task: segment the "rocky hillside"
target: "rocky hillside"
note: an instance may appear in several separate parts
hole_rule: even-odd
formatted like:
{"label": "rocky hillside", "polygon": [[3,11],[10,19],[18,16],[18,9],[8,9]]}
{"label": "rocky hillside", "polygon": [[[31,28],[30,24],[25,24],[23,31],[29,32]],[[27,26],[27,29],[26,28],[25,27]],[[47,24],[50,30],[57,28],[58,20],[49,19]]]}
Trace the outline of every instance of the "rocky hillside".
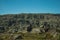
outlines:
{"label": "rocky hillside", "polygon": [[[59,40],[60,37],[59,34],[60,35],[60,14],[10,14],[10,15],[0,15],[0,33],[1,35],[0,35],[0,38],[1,40],[17,40],[18,38],[19,40],[21,39],[21,40],[27,40],[30,39],[30,40],[35,40],[36,39],[36,40],[40,40],[41,39],[41,40]],[[4,37],[7,37],[7,38],[4,38]],[[10,37],[12,36],[13,38]],[[28,38],[28,37],[30,37]],[[43,35],[42,34],[43,34]],[[19,36],[20,35],[20,36]],[[22,35],[22,36],[21,35]],[[39,36],[40,35],[40,36]],[[16,36],[16,37],[15,37]],[[34,38],[35,38],[35,39]]]}

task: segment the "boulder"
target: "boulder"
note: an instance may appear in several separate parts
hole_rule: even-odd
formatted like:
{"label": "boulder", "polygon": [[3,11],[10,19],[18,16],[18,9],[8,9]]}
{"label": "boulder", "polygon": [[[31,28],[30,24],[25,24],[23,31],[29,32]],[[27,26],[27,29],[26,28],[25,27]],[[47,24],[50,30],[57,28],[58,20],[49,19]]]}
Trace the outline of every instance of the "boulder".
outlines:
{"label": "boulder", "polygon": [[23,39],[22,35],[16,35],[14,38],[14,40],[22,40]]}

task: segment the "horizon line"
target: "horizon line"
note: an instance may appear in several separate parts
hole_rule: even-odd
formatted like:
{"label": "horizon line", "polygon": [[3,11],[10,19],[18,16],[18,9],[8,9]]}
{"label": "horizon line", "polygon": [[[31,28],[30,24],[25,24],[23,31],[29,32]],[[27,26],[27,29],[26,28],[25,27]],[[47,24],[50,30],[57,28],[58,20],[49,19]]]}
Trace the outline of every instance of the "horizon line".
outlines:
{"label": "horizon line", "polygon": [[9,15],[13,14],[11,15],[16,14],[60,14],[60,13],[6,13],[4,14],[0,13],[0,15]]}

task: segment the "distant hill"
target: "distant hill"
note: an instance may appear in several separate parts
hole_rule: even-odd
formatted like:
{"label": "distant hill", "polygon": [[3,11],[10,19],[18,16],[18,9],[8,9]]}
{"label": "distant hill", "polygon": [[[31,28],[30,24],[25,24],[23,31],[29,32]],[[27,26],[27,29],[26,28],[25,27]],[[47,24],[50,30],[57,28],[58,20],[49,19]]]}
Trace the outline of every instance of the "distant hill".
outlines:
{"label": "distant hill", "polygon": [[25,33],[29,32],[30,33],[39,33],[40,34],[49,32],[47,33],[51,33],[51,35],[55,35],[60,33],[60,14],[9,14],[7,15],[0,15],[0,33],[21,33],[19,32]]}

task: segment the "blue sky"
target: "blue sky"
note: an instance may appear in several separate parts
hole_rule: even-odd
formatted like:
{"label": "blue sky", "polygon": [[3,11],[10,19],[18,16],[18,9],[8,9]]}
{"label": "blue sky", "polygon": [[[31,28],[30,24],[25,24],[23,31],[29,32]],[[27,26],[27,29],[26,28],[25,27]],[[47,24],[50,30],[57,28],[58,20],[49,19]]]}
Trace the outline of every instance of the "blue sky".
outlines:
{"label": "blue sky", "polygon": [[11,14],[14,13],[12,14],[21,13],[60,13],[60,0],[0,0],[0,14]]}

